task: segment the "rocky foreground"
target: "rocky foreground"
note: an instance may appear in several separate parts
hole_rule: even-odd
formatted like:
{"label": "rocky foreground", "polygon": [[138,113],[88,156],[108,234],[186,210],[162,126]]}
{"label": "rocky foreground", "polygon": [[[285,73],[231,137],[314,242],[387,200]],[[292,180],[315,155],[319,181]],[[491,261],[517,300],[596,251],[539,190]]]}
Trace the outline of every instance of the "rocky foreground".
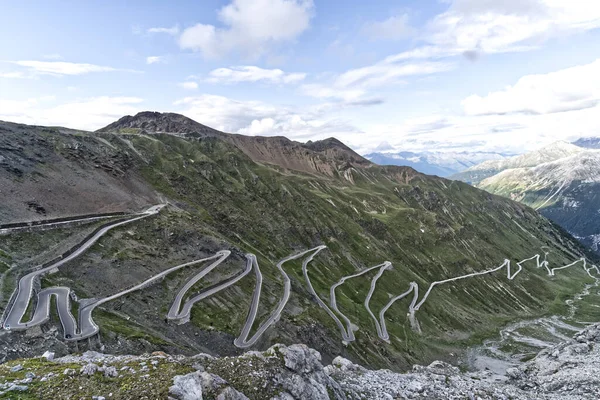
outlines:
{"label": "rocky foreground", "polygon": [[49,352],[38,358],[16,360],[0,365],[0,398],[105,399],[149,399],[164,398],[184,400],[201,399],[237,400],[248,399],[481,399],[600,399],[600,323],[579,332],[572,340],[542,351],[533,360],[506,371],[507,381],[499,381],[486,371],[462,372],[454,366],[438,361],[426,366],[415,365],[411,372],[400,374],[387,370],[371,371],[338,356],[331,365],[323,367],[319,353],[301,344],[289,346],[276,345],[264,352],[250,352],[238,357],[215,358],[204,353],[193,357],[171,356],[161,352],[138,356],[114,356],[93,352],[56,358]]}

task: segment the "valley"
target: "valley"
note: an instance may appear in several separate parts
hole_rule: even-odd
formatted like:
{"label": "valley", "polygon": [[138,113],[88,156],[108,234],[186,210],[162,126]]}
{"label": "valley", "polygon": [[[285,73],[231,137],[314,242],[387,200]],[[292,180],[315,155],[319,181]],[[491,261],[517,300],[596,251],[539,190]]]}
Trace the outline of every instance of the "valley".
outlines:
{"label": "valley", "polygon": [[[373,165],[335,140],[303,145],[280,138],[254,138],[216,134],[196,123],[146,112],[140,119],[128,118],[126,128],[117,127],[93,133],[5,124],[0,139],[17,144],[4,147],[0,179],[9,199],[0,206],[3,225],[40,220],[38,210],[27,205],[34,198],[45,211],[43,219],[74,219],[73,224],[10,231],[0,236],[0,248],[9,268],[4,275],[2,310],[7,314],[7,302],[21,278],[70,249],[105,223],[104,219],[77,222],[73,215],[120,213],[110,218],[125,219],[154,204],[168,204],[154,215],[109,231],[85,251],[49,270],[33,288],[31,297],[56,298],[49,288],[63,288],[62,305],[75,292],[77,299],[91,299],[89,307],[71,311],[74,319],[87,319],[85,333],[100,330],[85,340],[64,341],[65,333],[76,339],[83,331],[56,330],[70,315],[41,312],[25,332],[16,332],[22,320],[8,322],[12,332],[0,332],[0,341],[13,348],[11,358],[48,346],[58,352],[102,348],[115,353],[143,351],[150,348],[186,353],[238,354],[241,349],[263,349],[272,344],[304,342],[321,351],[327,361],[340,354],[371,366],[402,369],[413,363],[442,358],[456,362],[473,345],[493,336],[510,321],[566,312],[559,304],[591,281],[597,257],[531,209],[460,183],[423,175],[409,168]],[[93,184],[97,208],[89,209],[87,189]],[[41,187],[58,188],[44,202]],[[30,162],[43,154],[51,163],[42,164]],[[24,304],[14,318],[25,310],[31,313],[34,306]],[[572,260],[588,259],[581,269]],[[531,258],[541,248],[544,255]]]}

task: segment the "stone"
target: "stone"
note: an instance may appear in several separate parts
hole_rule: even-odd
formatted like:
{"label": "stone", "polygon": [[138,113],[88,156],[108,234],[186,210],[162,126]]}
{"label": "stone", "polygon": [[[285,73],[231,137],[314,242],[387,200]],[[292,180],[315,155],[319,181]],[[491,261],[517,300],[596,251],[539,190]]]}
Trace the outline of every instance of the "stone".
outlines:
{"label": "stone", "polygon": [[116,368],[114,366],[104,367],[104,376],[109,378],[116,377],[118,376],[118,372]]}
{"label": "stone", "polygon": [[91,363],[89,363],[85,365],[80,369],[80,373],[83,375],[89,375],[87,376],[93,375],[97,372],[99,368],[98,365]]}
{"label": "stone", "polygon": [[199,372],[198,374],[200,378],[203,392],[207,393],[211,392],[215,392],[223,386],[227,385],[227,381],[216,375],[206,372]]}
{"label": "stone", "polygon": [[223,390],[220,393],[217,397],[216,400],[249,400],[248,397],[231,387],[228,387]]}
{"label": "stone", "polygon": [[9,391],[17,391],[21,392],[29,390],[28,389],[28,387],[24,385],[13,385],[6,390]]}
{"label": "stone", "polygon": [[49,351],[47,351],[43,353],[42,358],[46,359],[46,360],[50,361],[54,360],[55,354],[56,353]]}
{"label": "stone", "polygon": [[178,375],[173,378],[173,385],[169,389],[169,396],[178,400],[202,400],[202,381],[199,375],[196,372],[184,375]]}
{"label": "stone", "polygon": [[11,372],[18,372],[22,370],[23,370],[23,366],[21,364],[17,364],[19,365],[16,365],[11,368]]}

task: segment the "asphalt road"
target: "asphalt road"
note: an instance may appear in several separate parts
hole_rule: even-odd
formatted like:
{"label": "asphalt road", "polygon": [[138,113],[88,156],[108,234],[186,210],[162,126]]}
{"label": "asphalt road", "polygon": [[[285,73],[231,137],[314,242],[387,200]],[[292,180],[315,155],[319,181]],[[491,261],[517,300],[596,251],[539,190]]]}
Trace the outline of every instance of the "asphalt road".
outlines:
{"label": "asphalt road", "polygon": [[314,289],[308,275],[308,264],[327,246],[319,246],[287,257],[278,262],[276,266],[281,274],[283,283],[283,293],[276,307],[265,321],[259,325],[254,334],[250,337],[250,333],[256,321],[262,288],[263,277],[255,255],[247,253],[245,268],[238,273],[201,291],[184,302],[184,297],[193,286],[216,268],[230,256],[231,252],[227,250],[220,251],[212,256],[185,263],[168,269],[130,288],[115,294],[80,306],[77,322],[71,313],[70,292],[69,287],[56,287],[43,289],[37,293],[37,303],[30,321],[22,322],[33,293],[33,282],[40,276],[80,256],[111,229],[157,214],[165,205],[156,205],[131,218],[108,225],[100,230],[68,256],[47,267],[30,273],[21,278],[17,287],[15,300],[8,311],[3,325],[4,329],[23,330],[43,324],[49,320],[51,299],[55,297],[65,340],[79,340],[98,334],[99,328],[92,319],[92,313],[96,307],[125,295],[144,288],[180,269],[208,261],[215,260],[189,280],[177,293],[167,315],[167,319],[184,323],[189,321],[192,308],[196,303],[217,293],[235,284],[254,270],[256,281],[251,303],[245,323],[234,343],[238,348],[247,348],[253,346],[267,330],[279,320],[291,294],[291,281],[283,266],[286,262],[308,256],[303,260],[302,269],[309,291],[318,303],[335,322],[345,342],[354,342],[356,326],[337,307],[336,289],[350,279],[359,277],[375,269],[380,269],[371,280],[370,288],[364,302],[364,306],[374,322],[379,338],[389,342],[390,337],[385,322],[385,314],[394,303],[412,294],[413,298],[408,308],[408,314],[413,322],[415,314],[427,300],[435,286],[473,277],[490,274],[506,268],[507,280],[513,280],[523,269],[522,264],[535,259],[538,268],[544,267],[550,276],[554,276],[556,271],[566,269],[581,263],[587,274],[593,278],[592,271],[600,275],[600,270],[594,265],[588,266],[585,257],[561,267],[550,268],[545,256],[541,261],[539,253],[516,263],[517,269],[513,271],[510,260],[506,260],[499,266],[491,269],[432,282],[419,302],[419,287],[417,283],[411,282],[407,291],[392,298],[379,312],[379,318],[376,318],[370,307],[370,301],[375,291],[377,282],[387,270],[391,269],[392,264],[387,261],[354,274],[343,277],[330,288],[330,307],[322,301]]}
{"label": "asphalt road", "polygon": [[33,293],[33,283],[36,278],[76,258],[85,252],[99,239],[112,229],[156,214],[161,210],[164,205],[158,205],[150,208],[132,218],[108,225],[100,230],[68,256],[45,268],[29,273],[20,279],[16,291],[16,297],[7,313],[2,328],[9,330],[25,330],[31,327],[39,325],[47,321],[50,313],[50,300],[53,295],[57,298],[58,313],[64,329],[64,338],[73,340],[94,330],[97,332],[97,327],[88,325],[86,320],[82,320],[81,333],[77,334],[75,320],[70,310],[69,288],[61,287],[41,290],[38,294],[38,302],[31,321],[22,322]]}

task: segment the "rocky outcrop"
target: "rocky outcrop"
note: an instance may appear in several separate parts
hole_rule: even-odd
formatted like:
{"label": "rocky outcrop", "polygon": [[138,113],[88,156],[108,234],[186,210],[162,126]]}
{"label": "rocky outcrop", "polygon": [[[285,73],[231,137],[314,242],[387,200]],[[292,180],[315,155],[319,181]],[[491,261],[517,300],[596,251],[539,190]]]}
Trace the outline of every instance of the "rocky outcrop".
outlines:
{"label": "rocky outcrop", "polygon": [[[157,396],[165,395],[174,400],[208,399],[227,400],[243,400],[266,399],[278,400],[365,399],[506,399],[572,400],[600,398],[600,323],[581,331],[571,340],[542,351],[531,361],[506,371],[507,380],[500,381],[488,371],[464,372],[446,362],[436,361],[426,366],[415,365],[408,373],[398,373],[387,370],[370,370],[341,357],[335,358],[330,366],[322,367],[320,353],[302,344],[288,346],[276,345],[263,352],[249,352],[237,357],[218,358],[201,354],[193,357],[171,356],[159,354],[136,356],[113,356],[89,351],[80,356],[66,356],[50,361],[42,357],[33,362],[29,360],[13,361],[0,366],[0,394],[19,391],[34,395],[57,398],[67,395],[77,398],[83,396],[75,388],[83,389],[82,383],[92,384],[98,376],[103,386],[96,385],[96,390],[103,390],[109,394],[121,387],[131,387],[146,391],[152,382]],[[121,398],[135,398],[137,392],[121,393]],[[57,379],[67,379],[70,383],[68,387],[57,383]],[[58,374],[49,371],[62,371],[65,364],[71,367]],[[163,388],[155,388],[158,383],[169,383]]]}
{"label": "rocky outcrop", "polygon": [[577,335],[571,340],[542,351],[532,360],[519,367],[510,369],[506,372],[511,379],[510,383],[522,389],[534,397],[535,395],[550,396],[557,399],[600,399],[600,323],[586,329]]}

